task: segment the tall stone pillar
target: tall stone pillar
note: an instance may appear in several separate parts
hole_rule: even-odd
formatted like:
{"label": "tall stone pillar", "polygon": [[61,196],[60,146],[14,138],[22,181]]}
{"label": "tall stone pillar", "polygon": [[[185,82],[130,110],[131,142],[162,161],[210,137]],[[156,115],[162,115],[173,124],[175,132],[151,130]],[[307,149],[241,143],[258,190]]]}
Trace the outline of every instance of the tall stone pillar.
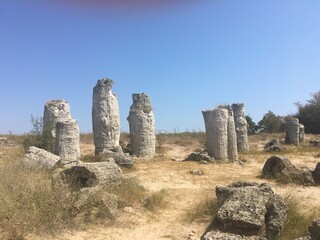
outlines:
{"label": "tall stone pillar", "polygon": [[93,99],[92,116],[93,130],[95,149],[95,155],[103,155],[106,159],[113,158],[115,162],[119,165],[129,167],[133,166],[133,161],[123,153],[122,149],[119,142],[120,138],[120,118],[118,102],[116,95],[111,90],[114,82],[110,79],[106,78],[97,81],[97,83],[93,89]]}
{"label": "tall stone pillar", "polygon": [[73,119],[69,120],[67,120],[59,122],[57,122],[56,127],[56,142],[55,149],[56,155],[60,156],[62,160],[67,161],[78,161],[80,158],[80,133],[77,121]]}
{"label": "tall stone pillar", "polygon": [[236,127],[235,129],[234,114],[232,109],[229,105],[224,108],[228,110],[228,150],[228,159],[231,160],[238,160],[238,153],[237,142]]}
{"label": "tall stone pillar", "polygon": [[202,112],[205,124],[206,134],[206,142],[207,146],[208,154],[216,159],[228,159],[228,118],[229,114],[228,109],[218,108],[216,109],[206,110]]}
{"label": "tall stone pillar", "polygon": [[305,137],[305,128],[303,124],[299,124],[299,143],[303,142]]}
{"label": "tall stone pillar", "polygon": [[299,132],[300,126],[298,118],[291,118],[287,123],[286,129],[285,142],[287,144],[299,145]]}
{"label": "tall stone pillar", "polygon": [[131,105],[129,115],[127,119],[129,121],[130,133],[130,143],[132,154],[136,156],[149,156],[151,157],[155,155],[156,142],[155,129],[155,124],[154,115],[150,98],[146,94],[142,93],[143,94],[133,94],[132,96],[133,100],[133,104]]}
{"label": "tall stone pillar", "polygon": [[98,81],[93,90],[93,101],[92,116],[93,130],[95,149],[95,154],[99,155],[109,151],[115,151],[115,149],[119,149],[120,131],[120,118],[118,102],[116,95],[111,90],[114,82],[110,79],[106,78]]}
{"label": "tall stone pillar", "polygon": [[248,124],[245,117],[244,104],[242,103],[238,103],[236,104],[232,104],[232,106],[231,106],[233,110],[235,123],[237,138],[237,143],[238,151],[240,152],[249,150],[248,133]]}

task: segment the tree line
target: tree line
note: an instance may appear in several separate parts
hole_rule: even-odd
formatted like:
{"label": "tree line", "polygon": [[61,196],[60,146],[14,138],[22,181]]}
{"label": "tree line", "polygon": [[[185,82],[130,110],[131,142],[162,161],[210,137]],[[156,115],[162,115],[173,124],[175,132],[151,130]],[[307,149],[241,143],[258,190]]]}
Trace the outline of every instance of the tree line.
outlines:
{"label": "tree line", "polygon": [[320,91],[311,94],[311,99],[307,101],[306,105],[299,102],[295,104],[297,108],[297,113],[291,115],[283,116],[276,115],[276,114],[269,110],[258,123],[255,123],[248,114],[246,117],[248,124],[248,133],[251,134],[262,132],[270,133],[283,132],[286,126],[286,122],[293,117],[299,119],[299,122],[305,126],[305,133],[316,134],[320,134]]}

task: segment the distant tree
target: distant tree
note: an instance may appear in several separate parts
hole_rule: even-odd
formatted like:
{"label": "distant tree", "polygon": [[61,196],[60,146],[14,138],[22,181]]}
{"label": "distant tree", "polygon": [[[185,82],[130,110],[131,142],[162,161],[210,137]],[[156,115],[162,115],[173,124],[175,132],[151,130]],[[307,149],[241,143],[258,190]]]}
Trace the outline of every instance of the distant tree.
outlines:
{"label": "distant tree", "polygon": [[296,105],[298,109],[298,113],[295,115],[299,120],[305,127],[305,132],[308,133],[316,134],[320,134],[320,91],[319,91],[312,94],[311,93],[312,98],[304,105],[300,103],[296,103]]}
{"label": "distant tree", "polygon": [[246,118],[248,125],[248,133],[249,135],[256,134],[258,129],[259,129],[259,127],[252,119],[248,114],[246,117]]}
{"label": "distant tree", "polygon": [[262,132],[272,133],[279,132],[281,131],[280,126],[281,128],[282,118],[279,116],[275,115],[272,111],[268,111],[258,123],[259,128],[262,129]]}

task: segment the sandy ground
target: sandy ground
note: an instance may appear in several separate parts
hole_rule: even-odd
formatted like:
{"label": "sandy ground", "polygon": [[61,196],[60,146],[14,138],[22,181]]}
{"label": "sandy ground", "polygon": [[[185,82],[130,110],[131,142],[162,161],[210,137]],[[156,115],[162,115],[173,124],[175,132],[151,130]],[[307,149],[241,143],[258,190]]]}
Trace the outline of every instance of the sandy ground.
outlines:
{"label": "sandy ground", "polygon": [[[320,187],[307,187],[290,184],[285,185],[277,183],[274,181],[267,181],[259,178],[264,163],[272,154],[263,153],[263,147],[266,142],[265,140],[259,141],[253,140],[251,145],[252,151],[246,154],[239,155],[241,159],[245,159],[244,165],[236,164],[209,164],[205,165],[194,162],[181,162],[189,153],[199,146],[195,145],[187,146],[183,146],[164,144],[165,153],[150,161],[136,161],[134,169],[130,171],[126,170],[123,172],[132,174],[138,177],[146,188],[150,190],[168,189],[169,194],[167,199],[169,203],[167,207],[155,213],[146,210],[138,205],[134,208],[134,213],[126,213],[119,209],[120,215],[115,222],[109,225],[89,226],[84,230],[78,231],[69,231],[55,237],[47,238],[57,240],[98,240],[107,239],[111,240],[134,239],[187,239],[190,232],[194,232],[193,239],[199,239],[208,225],[208,222],[203,222],[199,221],[192,223],[188,223],[184,221],[186,213],[205,196],[210,195],[215,196],[215,186],[220,185],[225,185],[240,180],[262,182],[269,182],[276,193],[284,196],[288,194],[294,194],[304,202],[307,208],[311,208],[318,207],[320,203]],[[295,153],[289,153],[285,155],[297,166],[307,166],[313,169],[320,160],[319,156],[320,150],[315,149],[315,152],[311,151]],[[93,153],[93,146],[87,144],[82,146],[83,151],[87,154]],[[190,174],[189,170],[200,170],[205,173],[200,176]],[[32,237],[29,239],[41,239],[36,237]]]}
{"label": "sandy ground", "polygon": [[[85,229],[79,230],[67,231],[53,237],[33,236],[29,236],[28,239],[33,240],[47,239],[54,240],[119,240],[130,239],[134,240],[147,239],[169,239],[173,240],[178,239],[188,239],[189,232],[194,232],[192,239],[199,239],[209,224],[208,220],[189,223],[185,221],[186,213],[196,204],[208,195],[215,196],[215,187],[218,185],[225,185],[237,181],[246,181],[269,182],[276,193],[284,196],[288,194],[294,194],[303,201],[308,209],[311,209],[320,206],[320,187],[307,187],[290,184],[279,184],[272,180],[267,181],[260,178],[261,170],[266,160],[271,156],[276,154],[268,154],[263,152],[263,146],[267,141],[272,139],[272,136],[261,139],[257,138],[249,140],[251,149],[249,153],[240,154],[240,158],[246,161],[241,165],[236,163],[226,164],[202,164],[195,162],[181,162],[191,152],[200,147],[198,143],[185,146],[170,144],[166,144],[162,147],[166,150],[162,154],[149,161],[136,159],[134,168],[130,170],[124,169],[124,174],[130,174],[135,176],[141,181],[143,186],[152,191],[166,189],[168,192],[167,200],[169,203],[166,207],[154,213],[144,208],[138,204],[134,206],[132,213],[127,213],[119,208],[119,216],[114,222],[101,225],[88,225]],[[320,148],[315,148],[311,151],[289,151],[285,156],[291,160],[293,164],[299,167],[306,166],[313,170],[317,162],[320,162]],[[82,154],[92,154],[94,149],[92,144],[88,143],[81,143]],[[204,174],[200,176],[190,174],[190,170],[201,170]]]}

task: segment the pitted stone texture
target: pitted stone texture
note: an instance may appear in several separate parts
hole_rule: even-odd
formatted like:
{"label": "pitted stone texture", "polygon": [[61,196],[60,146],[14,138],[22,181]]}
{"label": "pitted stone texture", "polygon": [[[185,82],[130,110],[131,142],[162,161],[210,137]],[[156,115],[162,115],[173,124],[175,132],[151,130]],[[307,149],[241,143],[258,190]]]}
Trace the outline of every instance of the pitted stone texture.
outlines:
{"label": "pitted stone texture", "polygon": [[297,184],[310,185],[314,185],[315,183],[314,178],[311,171],[306,171],[298,169],[291,163],[291,161],[281,156],[271,156],[266,162],[262,170],[262,177],[265,178],[271,178],[276,179],[281,182],[287,183],[291,183],[292,182]]}
{"label": "pitted stone texture", "polygon": [[32,146],[31,146],[28,151],[28,152],[24,157],[22,161],[25,166],[29,168],[36,169],[44,169],[49,170],[57,168],[59,166],[61,159],[60,157],[49,152],[45,150]]}
{"label": "pitted stone texture", "polygon": [[55,150],[56,154],[62,158],[62,160],[67,162],[71,161],[75,161],[79,160],[80,156],[80,133],[77,121],[73,119],[69,120],[63,121],[57,122],[56,127],[56,141]]}
{"label": "pitted stone texture", "polygon": [[[217,198],[221,206],[216,216],[216,221],[219,223],[221,230],[242,235],[251,236],[261,235],[270,239],[276,239],[282,228],[287,216],[287,207],[282,198],[274,193],[268,184],[261,184],[249,182],[237,182],[226,187],[216,186],[216,192]],[[262,235],[260,231],[264,231]]]}
{"label": "pitted stone texture", "polygon": [[55,137],[56,131],[56,124],[58,121],[71,120],[70,107],[68,102],[64,100],[51,100],[46,103],[44,107],[43,124],[43,131],[52,131],[50,132],[53,137]]}
{"label": "pitted stone texture", "polygon": [[221,231],[213,230],[215,231],[211,231],[205,234],[204,239],[205,240],[263,240],[266,239],[261,237],[255,236],[248,236],[250,237],[243,236],[236,234],[220,232]]}
{"label": "pitted stone texture", "polygon": [[320,240],[320,219],[317,219],[313,221],[311,225],[310,225],[308,229],[310,236],[312,240]]}
{"label": "pitted stone texture", "polygon": [[225,106],[221,108],[224,108],[228,110],[228,129],[227,127],[228,135],[228,159],[231,160],[238,160],[238,153],[237,142],[236,127],[235,129],[234,114],[232,108],[229,106]]}
{"label": "pitted stone texture", "polygon": [[155,131],[155,124],[154,115],[150,98],[146,94],[142,93],[143,94],[133,94],[132,96],[133,100],[133,104],[131,105],[129,114],[128,118],[130,130],[130,141],[131,151],[133,155],[138,156],[149,156],[151,157],[155,155],[156,142]]}
{"label": "pitted stone texture", "polygon": [[228,116],[229,114],[227,109],[219,108],[210,110],[202,111],[203,116],[205,124],[206,134],[206,141],[208,153],[210,156],[215,158],[216,160],[221,159],[228,159]]}
{"label": "pitted stone texture", "polygon": [[300,126],[298,118],[291,118],[287,123],[286,129],[285,142],[287,144],[299,145],[299,132]]}
{"label": "pitted stone texture", "polygon": [[244,105],[243,103],[236,103],[231,106],[233,110],[235,122],[236,131],[237,137],[237,141],[238,151],[240,152],[249,150],[248,133],[248,124],[246,120],[245,114]]}
{"label": "pitted stone texture", "polygon": [[113,80],[105,78],[107,79],[99,80],[93,89],[93,101],[92,116],[93,130],[95,149],[95,154],[98,155],[103,154],[107,150],[111,150],[111,151],[119,146],[120,132],[120,119],[118,101],[116,96],[111,89],[113,85]]}
{"label": "pitted stone texture", "polygon": [[83,188],[92,187],[99,185],[100,187],[108,189],[109,188],[120,185],[122,181],[122,172],[120,168],[116,163],[111,161],[107,162],[103,162],[85,163],[80,162],[78,165],[67,168],[54,175],[52,179],[52,186],[67,186],[73,190],[79,190]]}

